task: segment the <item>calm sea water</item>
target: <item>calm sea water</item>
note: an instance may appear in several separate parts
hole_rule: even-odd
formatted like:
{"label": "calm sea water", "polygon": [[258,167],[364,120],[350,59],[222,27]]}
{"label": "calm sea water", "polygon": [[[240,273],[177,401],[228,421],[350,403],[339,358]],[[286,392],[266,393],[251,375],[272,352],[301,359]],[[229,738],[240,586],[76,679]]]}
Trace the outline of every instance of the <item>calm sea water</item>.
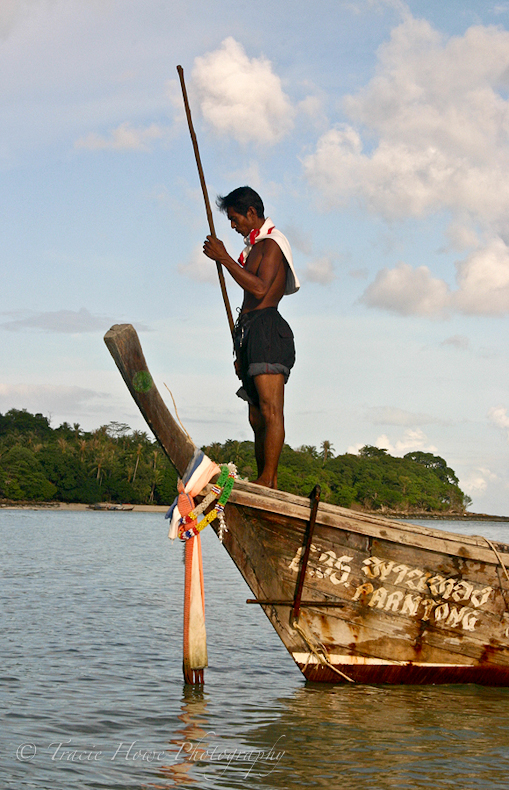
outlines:
{"label": "calm sea water", "polygon": [[[0,667],[0,788],[7,790],[151,789],[184,786],[200,788],[304,788],[416,790],[422,788],[509,788],[509,690],[468,686],[416,687],[334,686],[307,685],[261,611],[244,603],[251,594],[210,528],[203,533],[209,662],[202,693],[183,686],[181,667],[183,548],[166,540],[167,524],[159,513],[0,511],[0,515],[2,556],[0,581],[2,656]],[[435,522],[439,528],[482,535],[509,542],[509,525],[486,522]]]}

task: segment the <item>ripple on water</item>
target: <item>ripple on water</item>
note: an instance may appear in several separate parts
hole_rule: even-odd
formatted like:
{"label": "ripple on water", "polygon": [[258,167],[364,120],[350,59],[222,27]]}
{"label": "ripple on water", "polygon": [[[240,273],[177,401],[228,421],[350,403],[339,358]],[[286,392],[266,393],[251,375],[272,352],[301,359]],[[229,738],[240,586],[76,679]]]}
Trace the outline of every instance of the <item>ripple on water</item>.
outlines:
{"label": "ripple on water", "polygon": [[[261,611],[244,603],[249,591],[210,529],[203,532],[209,661],[204,689],[183,688],[181,672],[183,549],[166,541],[167,525],[159,514],[0,511],[0,536],[4,550],[0,610],[4,652],[0,679],[2,784],[8,790],[38,790],[164,788],[187,785],[199,788],[320,788],[413,790],[456,787],[466,790],[506,790],[509,785],[509,690],[470,686],[420,687],[323,686],[305,683]],[[475,534],[486,528],[493,539],[501,539],[500,526],[483,523],[468,527]],[[19,757],[30,757],[30,743],[38,750],[33,759],[16,759],[16,749],[26,744]]]}

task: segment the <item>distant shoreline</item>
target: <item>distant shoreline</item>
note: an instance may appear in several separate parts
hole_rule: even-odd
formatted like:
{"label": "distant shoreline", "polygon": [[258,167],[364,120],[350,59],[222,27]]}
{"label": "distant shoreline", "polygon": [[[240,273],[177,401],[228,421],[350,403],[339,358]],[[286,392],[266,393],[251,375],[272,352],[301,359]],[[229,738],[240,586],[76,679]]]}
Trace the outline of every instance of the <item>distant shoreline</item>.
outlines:
{"label": "distant shoreline", "polygon": [[[470,513],[469,512],[462,514],[444,514],[440,512],[433,514],[428,513],[414,514],[390,514],[392,515],[384,514],[389,518],[406,520],[416,518],[423,520],[427,519],[432,520],[446,520],[469,521],[490,521],[505,522],[509,523],[509,516],[498,516],[481,513],[482,514]],[[369,514],[374,515],[374,513]]]}
{"label": "distant shoreline", "polygon": [[456,513],[440,511],[432,512],[427,511],[419,512],[383,511],[385,512],[353,508],[354,511],[367,515],[383,517],[390,519],[403,520],[418,519],[423,520],[427,519],[432,520],[437,520],[478,521],[490,521],[509,522],[509,516],[500,516],[481,513],[473,513],[469,512],[461,513]]}
{"label": "distant shoreline", "polygon": [[100,503],[105,508],[95,508],[87,504],[79,503],[70,503],[50,502],[46,503],[36,502],[32,503],[28,502],[18,503],[8,502],[10,503],[0,503],[0,509],[9,510],[7,509],[37,510],[41,511],[46,510],[71,512],[76,511],[105,512],[146,512],[163,513],[167,512],[169,505],[149,505],[137,504],[133,506],[129,505],[127,510],[122,510],[120,505],[118,510],[108,510],[107,506],[113,503]]}
{"label": "distant shoreline", "polygon": [[[165,513],[170,505],[147,505],[139,504],[126,506],[129,510],[122,510],[120,505],[118,510],[107,508],[113,503],[99,503],[103,508],[95,508],[87,504],[80,503],[42,502],[5,502],[0,502],[0,509],[47,510],[59,511],[122,512],[142,512]],[[473,513],[467,512],[463,514],[446,513],[439,511],[434,513],[426,512],[415,512],[411,513],[370,511],[357,508],[352,508],[357,512],[369,515],[391,519],[405,520],[418,519],[472,521],[488,521],[509,522],[509,516],[499,516],[482,513]]]}

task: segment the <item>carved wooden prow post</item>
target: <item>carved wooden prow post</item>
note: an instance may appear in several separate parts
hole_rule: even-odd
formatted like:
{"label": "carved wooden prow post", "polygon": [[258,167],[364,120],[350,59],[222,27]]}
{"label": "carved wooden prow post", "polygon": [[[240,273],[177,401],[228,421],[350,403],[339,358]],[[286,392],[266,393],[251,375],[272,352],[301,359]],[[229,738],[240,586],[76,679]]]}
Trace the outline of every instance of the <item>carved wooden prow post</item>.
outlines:
{"label": "carved wooden prow post", "polygon": [[195,445],[179,426],[167,408],[156,387],[147,366],[136,330],[129,324],[114,325],[106,334],[104,340],[131,394],[155,437],[180,476],[183,474],[196,449]]}
{"label": "carved wooden prow post", "polygon": [[[106,333],[104,340],[130,392],[152,432],[181,477],[197,449],[194,444],[178,425],[168,410],[155,385],[146,363],[136,331],[130,324],[115,325]],[[207,661],[202,561],[200,535],[186,541],[185,550],[184,636],[184,654],[183,667],[185,683],[203,685],[203,674]]]}

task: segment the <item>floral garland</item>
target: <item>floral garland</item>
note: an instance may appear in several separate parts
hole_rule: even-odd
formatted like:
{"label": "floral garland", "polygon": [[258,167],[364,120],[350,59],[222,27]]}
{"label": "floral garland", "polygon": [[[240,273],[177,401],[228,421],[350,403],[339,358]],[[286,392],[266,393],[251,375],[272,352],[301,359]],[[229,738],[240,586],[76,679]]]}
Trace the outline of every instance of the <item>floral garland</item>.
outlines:
{"label": "floral garland", "polygon": [[[221,473],[216,483],[211,485],[211,490],[205,497],[200,504],[196,506],[186,515],[182,516],[179,522],[178,535],[181,540],[186,540],[195,536],[218,516],[220,523],[219,537],[222,541],[224,532],[228,531],[224,517],[224,509],[232,491],[236,474],[235,464],[221,466]],[[205,517],[203,513],[206,509],[216,498],[218,500],[214,508]]]}

